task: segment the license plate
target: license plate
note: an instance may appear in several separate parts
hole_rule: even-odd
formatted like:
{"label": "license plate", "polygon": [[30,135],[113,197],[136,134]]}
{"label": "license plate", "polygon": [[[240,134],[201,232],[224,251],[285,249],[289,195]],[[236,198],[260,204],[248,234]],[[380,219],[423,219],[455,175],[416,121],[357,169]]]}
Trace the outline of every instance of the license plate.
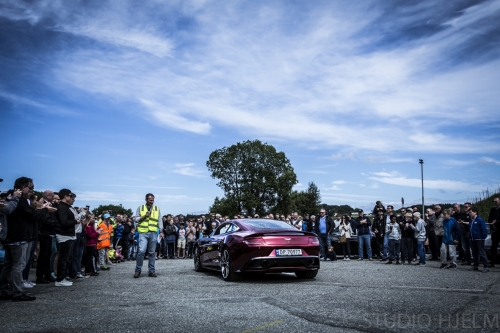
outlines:
{"label": "license plate", "polygon": [[298,256],[302,255],[302,250],[300,249],[278,249],[280,250],[276,250],[276,256]]}

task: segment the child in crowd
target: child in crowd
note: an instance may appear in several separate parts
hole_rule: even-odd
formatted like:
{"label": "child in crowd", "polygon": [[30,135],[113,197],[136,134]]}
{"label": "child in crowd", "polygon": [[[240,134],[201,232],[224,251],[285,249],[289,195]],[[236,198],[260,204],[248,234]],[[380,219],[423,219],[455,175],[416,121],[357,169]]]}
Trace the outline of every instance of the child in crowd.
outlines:
{"label": "child in crowd", "polygon": [[117,249],[117,246],[121,245],[123,234],[124,227],[121,221],[117,221],[116,223],[117,223],[114,229],[114,235],[113,239],[114,243],[113,244],[113,248]]}
{"label": "child in crowd", "polygon": [[174,259],[175,251],[174,252],[175,247],[175,243],[177,230],[173,220],[171,217],[169,220],[168,218],[168,224],[165,228],[164,230],[166,247],[164,254],[164,258]]}
{"label": "child in crowd", "polygon": [[[459,226],[457,221],[451,216],[451,210],[446,208],[443,212],[443,234],[441,247],[440,252],[441,265],[440,268],[445,268],[454,269],[457,267],[456,262],[456,246],[461,238],[461,230]],[[448,266],[447,259],[449,255],[451,262]]]}
{"label": "child in crowd", "polygon": [[389,255],[389,259],[385,264],[392,264],[395,259],[398,266],[400,263],[400,259],[399,255],[400,251],[400,242],[401,232],[399,224],[397,222],[397,216],[393,214],[390,218],[390,223],[386,224],[386,229],[385,231],[388,236],[389,242],[388,241]]}
{"label": "child in crowd", "polygon": [[329,261],[336,261],[337,259],[336,253],[333,245],[331,245],[328,247],[328,251],[326,255],[326,260]]}
{"label": "child in crowd", "polygon": [[177,247],[177,257],[181,259],[180,254],[181,248],[182,250],[182,258],[185,258],[186,254],[185,250],[186,242],[186,230],[184,227],[184,223],[180,223],[180,227],[177,233],[178,238]]}
{"label": "child in crowd", "polygon": [[138,242],[139,234],[134,227],[131,228],[131,232],[129,235],[129,245],[130,249],[129,256],[130,259],[135,260],[137,255],[138,249]]}

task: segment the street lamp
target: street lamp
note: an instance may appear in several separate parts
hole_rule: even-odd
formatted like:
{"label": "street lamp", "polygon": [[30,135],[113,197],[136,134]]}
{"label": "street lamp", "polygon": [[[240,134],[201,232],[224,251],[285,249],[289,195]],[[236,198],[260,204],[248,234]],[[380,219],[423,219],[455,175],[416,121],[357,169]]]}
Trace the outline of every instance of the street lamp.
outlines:
{"label": "street lamp", "polygon": [[424,163],[423,159],[419,159],[419,162],[421,166],[421,174],[422,192],[422,216],[425,216],[424,197],[424,190],[423,173],[423,163]]}

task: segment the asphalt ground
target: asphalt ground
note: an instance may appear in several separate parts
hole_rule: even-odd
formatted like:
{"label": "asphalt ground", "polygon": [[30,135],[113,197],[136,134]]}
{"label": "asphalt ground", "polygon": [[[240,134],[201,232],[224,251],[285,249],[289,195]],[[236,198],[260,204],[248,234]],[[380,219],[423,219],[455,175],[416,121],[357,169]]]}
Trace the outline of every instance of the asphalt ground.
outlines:
{"label": "asphalt ground", "polygon": [[211,272],[196,273],[193,269],[193,260],[158,260],[156,264],[157,278],[142,276],[138,279],[133,278],[135,261],[120,263],[96,277],[74,280],[73,287],[56,287],[52,284],[35,286],[30,292],[38,298],[32,302],[20,302],[0,301],[0,332],[240,332],[443,332],[500,332],[500,268],[492,268],[489,273],[471,272],[463,265],[454,270],[439,269],[439,262],[428,262],[426,267],[386,265],[378,261],[350,261],[322,262],[318,276],[312,280],[299,280],[292,274],[273,274],[247,277],[241,282],[224,282],[219,273]]}

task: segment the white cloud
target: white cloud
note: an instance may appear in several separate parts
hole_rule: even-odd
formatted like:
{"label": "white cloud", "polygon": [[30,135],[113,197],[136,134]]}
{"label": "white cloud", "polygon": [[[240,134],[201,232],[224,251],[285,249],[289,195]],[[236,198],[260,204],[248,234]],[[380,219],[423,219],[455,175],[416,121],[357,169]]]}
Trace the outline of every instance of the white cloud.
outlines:
{"label": "white cloud", "polygon": [[58,28],[62,31],[95,39],[101,42],[115,45],[135,48],[141,51],[149,53],[161,58],[172,55],[173,45],[172,41],[166,38],[157,36],[154,34],[141,29],[113,29],[106,25],[106,22],[100,22],[97,24],[87,24],[74,27],[70,25]]}
{"label": "white cloud", "polygon": [[[422,184],[420,178],[408,178],[402,175],[396,171],[391,172],[375,172],[371,173],[373,176],[367,178],[382,183],[401,186],[421,188]],[[484,190],[485,186],[473,184],[465,182],[452,180],[430,180],[424,178],[424,188],[430,189],[445,190],[465,190],[475,192],[479,192]]]}
{"label": "white cloud", "polygon": [[346,154],[339,153],[331,155],[333,156],[328,157],[328,159],[337,161],[340,160],[348,160],[355,161],[357,160],[352,152],[348,153],[344,153]]}
{"label": "white cloud", "polygon": [[333,181],[331,182],[332,184],[337,185],[346,184],[347,182],[343,180],[336,180],[338,181]]}
{"label": "white cloud", "polygon": [[196,165],[193,163],[178,163],[173,166],[175,167],[172,172],[187,176],[198,177],[205,177],[205,171],[194,167]]}
{"label": "white cloud", "polygon": [[481,157],[479,161],[480,164],[489,164],[500,165],[500,161],[489,157]]}

